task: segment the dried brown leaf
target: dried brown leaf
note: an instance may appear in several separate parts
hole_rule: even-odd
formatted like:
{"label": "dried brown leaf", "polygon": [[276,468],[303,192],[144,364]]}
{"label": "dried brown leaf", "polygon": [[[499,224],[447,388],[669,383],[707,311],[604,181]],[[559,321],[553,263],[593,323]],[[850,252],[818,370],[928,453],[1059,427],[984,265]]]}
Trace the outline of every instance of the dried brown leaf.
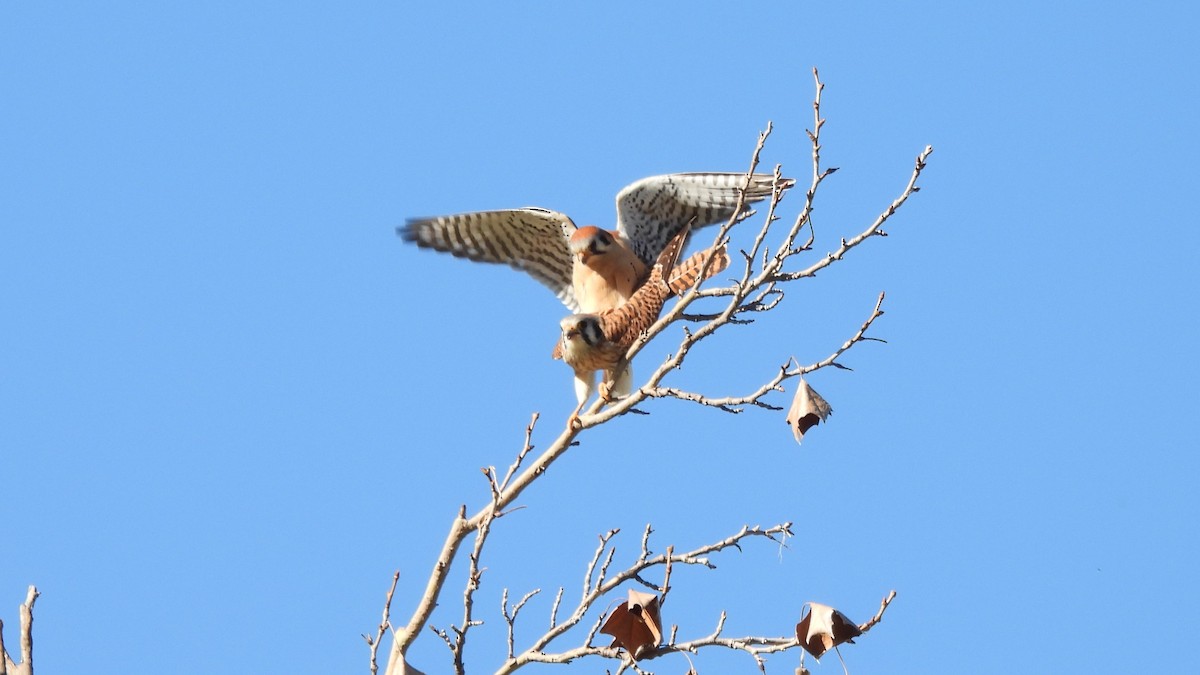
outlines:
{"label": "dried brown leaf", "polygon": [[614,637],[613,645],[624,648],[636,661],[641,651],[656,648],[662,640],[658,597],[653,594],[630,589],[628,593],[628,600],[614,608],[602,627],[601,632]]}
{"label": "dried brown leaf", "polygon": [[796,635],[802,647],[817,659],[827,651],[842,643],[853,643],[853,638],[863,633],[856,624],[838,610],[824,604],[808,602],[809,611],[796,626]]}
{"label": "dried brown leaf", "polygon": [[802,442],[805,432],[820,422],[824,422],[833,411],[828,402],[812,389],[805,379],[801,378],[786,419],[788,425],[792,427],[794,436],[798,444]]}

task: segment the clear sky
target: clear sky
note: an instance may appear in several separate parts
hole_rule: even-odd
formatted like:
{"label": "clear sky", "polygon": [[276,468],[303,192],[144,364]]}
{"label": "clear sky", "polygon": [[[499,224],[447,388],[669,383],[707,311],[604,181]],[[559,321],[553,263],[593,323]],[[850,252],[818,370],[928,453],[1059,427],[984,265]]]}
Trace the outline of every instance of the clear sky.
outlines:
{"label": "clear sky", "polygon": [[[488,495],[478,467],[511,463],[532,413],[543,415],[533,441],[544,448],[573,406],[570,370],[548,358],[564,308],[528,277],[405,246],[393,231],[406,217],[536,204],[611,227],[615,192],[633,180],[670,171],[744,171],[760,129],[776,124],[763,164],[808,179],[813,66],[824,79],[824,161],[842,169],[824,184],[815,212],[818,256],[861,229],[901,190],[922,147],[936,147],[921,187],[886,230],[818,278],[792,285],[780,311],[706,342],[667,383],[724,395],[751,391],[791,355],[806,363],[825,357],[860,326],[881,290],[888,294],[875,337],[842,359],[853,371],[822,371],[809,378],[836,412],[797,447],[778,413],[752,409],[740,415],[660,401],[585,436],[493,531],[468,666],[489,673],[502,657],[501,589],[544,591],[527,609],[531,640],[560,584],[574,597],[599,533],[620,527],[617,562],[633,557],[644,523],[654,523],[654,549],[698,547],[750,524],[798,523],[787,550],[758,542],[716,557],[717,571],[678,570],[662,617],[686,638],[708,634],[725,608],[728,634],[787,634],[809,599],[833,605],[863,622],[891,588],[900,594],[880,626],[843,652],[852,672],[1194,672],[1197,587],[1196,301],[1197,11],[1191,3],[1017,3],[478,3],[3,3],[0,27],[0,606],[10,647],[27,584],[40,587],[35,636],[39,673],[366,672],[366,645],[394,569],[402,570],[393,615],[407,619],[459,504],[478,509]],[[708,650],[692,658],[701,672],[753,672],[745,656]],[[448,668],[446,647],[429,632],[410,659],[432,675]],[[455,572],[434,623],[442,628],[461,619],[462,570]],[[672,347],[665,339],[643,352],[641,373]],[[647,664],[658,673],[687,671],[681,656]],[[792,673],[794,652],[771,658],[768,672]],[[590,659],[573,672],[600,672],[615,665]],[[803,197],[797,190],[780,213],[793,218]],[[816,671],[842,672],[828,657]]]}

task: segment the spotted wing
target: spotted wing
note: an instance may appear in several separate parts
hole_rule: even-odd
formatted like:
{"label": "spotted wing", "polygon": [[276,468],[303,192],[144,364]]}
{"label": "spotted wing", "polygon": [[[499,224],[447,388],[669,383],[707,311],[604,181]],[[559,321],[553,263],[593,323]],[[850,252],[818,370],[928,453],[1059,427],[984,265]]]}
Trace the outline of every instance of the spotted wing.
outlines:
{"label": "spotted wing", "polygon": [[402,239],[422,247],[444,252],[478,262],[505,264],[526,272],[550,289],[571,311],[579,311],[572,288],[572,258],[567,244],[569,236],[577,227],[565,214],[533,207],[519,209],[477,212],[435,217],[410,219],[396,230]]}
{"label": "spotted wing", "polygon": [[[679,173],[644,178],[624,188],[617,196],[617,228],[630,243],[635,253],[650,267],[671,238],[690,222],[694,230],[707,225],[726,222],[734,213],[742,188],[746,183],[746,175],[737,173]],[[754,174],[747,189],[741,217],[751,215],[750,205],[772,195],[773,176],[769,174]],[[795,183],[792,179],[785,179],[782,185],[785,189]]]}

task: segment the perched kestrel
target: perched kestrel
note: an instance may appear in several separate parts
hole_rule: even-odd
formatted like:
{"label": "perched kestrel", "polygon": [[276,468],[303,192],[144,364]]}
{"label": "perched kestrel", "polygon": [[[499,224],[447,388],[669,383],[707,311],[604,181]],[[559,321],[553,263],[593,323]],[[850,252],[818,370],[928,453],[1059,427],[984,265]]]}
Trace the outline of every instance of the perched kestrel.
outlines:
{"label": "perched kestrel", "polygon": [[676,275],[671,274],[689,231],[686,225],[669,243],[659,256],[646,281],[627,302],[616,308],[597,313],[573,314],[561,320],[561,337],[554,356],[563,359],[575,371],[575,388],[578,404],[571,416],[572,425],[595,389],[595,370],[605,371],[604,384],[600,385],[603,399],[624,397],[630,393],[632,376],[630,367],[625,358],[629,349],[657,319],[666,300],[674,293],[666,279],[668,275],[689,287],[700,273],[704,258],[710,255],[713,259],[709,274],[723,259],[722,269],[728,262],[728,256],[723,243],[716,249],[695,254],[688,262],[699,261],[692,270]]}
{"label": "perched kestrel", "polygon": [[[598,313],[621,306],[639,288],[667,243],[690,223],[693,228],[724,222],[733,216],[747,176],[735,173],[685,173],[648,177],[625,187],[616,197],[617,219],[615,232],[592,226],[578,227],[565,214],[536,207],[411,219],[397,231],[404,240],[475,261],[506,264],[525,271],[547,287],[573,312]],[[772,174],[754,174],[745,193],[741,218],[751,215],[749,205],[771,196],[774,182]],[[784,179],[781,189],[791,187],[795,181]]]}

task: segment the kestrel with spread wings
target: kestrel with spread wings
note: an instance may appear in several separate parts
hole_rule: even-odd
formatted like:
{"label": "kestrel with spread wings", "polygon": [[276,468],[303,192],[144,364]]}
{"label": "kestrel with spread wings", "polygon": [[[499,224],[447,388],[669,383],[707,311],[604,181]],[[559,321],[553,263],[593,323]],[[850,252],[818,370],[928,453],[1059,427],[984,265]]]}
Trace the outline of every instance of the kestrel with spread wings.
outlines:
{"label": "kestrel with spread wings", "polygon": [[[533,207],[411,219],[397,231],[405,241],[479,262],[506,264],[524,271],[550,289],[571,312],[598,313],[621,306],[642,286],[667,243],[690,223],[692,229],[727,221],[734,215],[743,191],[741,219],[752,214],[749,205],[770,197],[776,185],[771,174],[753,174],[748,181],[744,173],[678,173],[644,178],[622,189],[616,197],[617,217],[616,229],[611,231],[592,226],[577,227],[570,218],[559,212]],[[795,184],[792,179],[781,179],[780,191]]]}

